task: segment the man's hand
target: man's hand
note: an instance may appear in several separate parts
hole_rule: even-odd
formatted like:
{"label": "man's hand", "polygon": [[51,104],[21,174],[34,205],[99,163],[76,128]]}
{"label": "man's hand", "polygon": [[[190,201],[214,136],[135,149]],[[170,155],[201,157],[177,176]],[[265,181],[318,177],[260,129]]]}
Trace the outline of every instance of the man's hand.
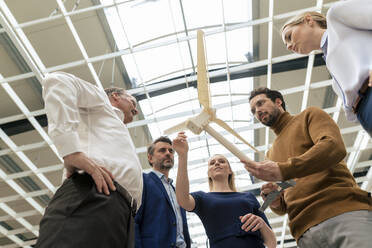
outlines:
{"label": "man's hand", "polygon": [[185,134],[185,132],[179,132],[177,137],[173,140],[173,149],[177,152],[179,156],[184,155],[186,155],[188,151],[189,147],[188,146],[187,137]]}
{"label": "man's hand", "polygon": [[249,161],[241,161],[244,165],[245,169],[249,172],[254,176],[262,180],[267,181],[282,181],[283,179],[279,167],[277,163],[269,160],[266,160],[261,162]]}
{"label": "man's hand", "polygon": [[370,70],[369,73],[369,82],[368,86],[371,87],[372,87],[372,70]]}
{"label": "man's hand", "polygon": [[109,187],[113,191],[117,190],[113,182],[114,178],[112,174],[105,168],[96,164],[83,153],[81,152],[75,152],[77,153],[70,154],[64,157],[64,165],[67,171],[67,178],[71,177],[73,173],[78,170],[82,170],[91,175],[96,185],[98,193],[104,192],[106,195],[110,195]]}
{"label": "man's hand", "polygon": [[[278,190],[278,185],[277,185],[273,183],[269,183],[262,185],[261,189],[261,193],[260,194],[264,201],[266,200],[266,196],[271,192],[277,190]],[[270,207],[276,208],[280,207],[280,196],[285,192],[281,192],[277,197],[270,205]]]}
{"label": "man's hand", "polygon": [[240,221],[243,223],[245,223],[240,228],[246,232],[250,231],[250,230],[254,232],[262,228],[265,224],[264,220],[260,217],[256,215],[250,213],[243,216],[239,216]]}

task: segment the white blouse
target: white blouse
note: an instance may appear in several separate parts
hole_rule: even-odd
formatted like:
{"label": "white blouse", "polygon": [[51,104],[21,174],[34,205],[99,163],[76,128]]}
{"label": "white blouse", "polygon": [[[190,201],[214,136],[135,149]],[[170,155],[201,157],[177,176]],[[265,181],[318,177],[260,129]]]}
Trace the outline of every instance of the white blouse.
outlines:
{"label": "white blouse", "polygon": [[128,191],[132,197],[136,199],[138,208],[140,207],[142,196],[142,169],[127,127],[123,123],[124,117],[123,113],[118,109],[112,106],[105,92],[101,89],[71,74],[60,72],[48,74],[43,81],[43,94],[48,121],[48,128],[49,134],[55,145],[61,157],[77,152],[84,152],[91,159],[98,164],[108,169],[114,176],[116,181]]}
{"label": "white blouse", "polygon": [[343,101],[347,119],[350,121],[357,121],[357,117],[352,111],[352,106],[358,96],[358,92],[364,82],[368,76],[369,72],[372,68],[372,0],[350,0],[336,3],[330,8],[327,14],[327,24],[328,42],[326,64],[331,74],[334,79],[333,88],[336,93]]}

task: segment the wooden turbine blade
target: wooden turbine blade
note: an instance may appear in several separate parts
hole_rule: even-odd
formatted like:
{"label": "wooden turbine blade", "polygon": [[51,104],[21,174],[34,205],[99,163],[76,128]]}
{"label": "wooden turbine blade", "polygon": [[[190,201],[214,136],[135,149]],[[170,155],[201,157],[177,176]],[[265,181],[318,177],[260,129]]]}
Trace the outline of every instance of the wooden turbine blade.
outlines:
{"label": "wooden turbine blade", "polygon": [[204,33],[202,30],[198,30],[197,33],[197,78],[198,98],[200,103],[205,109],[209,109],[211,106],[210,90],[208,73],[206,56],[204,38]]}

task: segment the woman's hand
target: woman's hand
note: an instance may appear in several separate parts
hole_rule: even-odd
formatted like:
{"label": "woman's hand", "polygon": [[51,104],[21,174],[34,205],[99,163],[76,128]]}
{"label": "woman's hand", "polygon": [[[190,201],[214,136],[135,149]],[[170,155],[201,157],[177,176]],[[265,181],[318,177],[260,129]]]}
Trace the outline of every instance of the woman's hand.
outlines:
{"label": "woman's hand", "polygon": [[178,154],[179,155],[187,155],[189,149],[187,139],[187,135],[186,137],[185,132],[179,132],[177,137],[173,140],[173,148]]}
{"label": "woman's hand", "polygon": [[241,228],[246,232],[250,231],[255,231],[259,230],[263,238],[264,244],[265,242],[266,247],[271,248],[275,248],[277,243],[276,240],[275,234],[272,230],[261,217],[250,213],[239,217],[241,221],[243,224]]}
{"label": "woman's hand", "polygon": [[252,232],[259,230],[266,225],[265,221],[260,217],[256,215],[250,213],[243,216],[239,216],[240,219],[242,223],[244,223],[241,228],[243,230],[247,232],[250,231],[254,231]]}
{"label": "woman's hand", "polygon": [[369,73],[369,82],[368,86],[371,87],[372,87],[372,70],[370,70]]}

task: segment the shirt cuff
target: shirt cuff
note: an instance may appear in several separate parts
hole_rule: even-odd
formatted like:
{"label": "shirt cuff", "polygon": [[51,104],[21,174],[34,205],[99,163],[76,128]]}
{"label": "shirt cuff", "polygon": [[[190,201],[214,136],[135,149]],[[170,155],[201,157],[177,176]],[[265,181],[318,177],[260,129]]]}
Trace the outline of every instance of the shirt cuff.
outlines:
{"label": "shirt cuff", "polygon": [[296,178],[296,174],[295,169],[291,165],[289,161],[285,162],[279,162],[277,163],[281,172],[282,178],[283,176],[283,181],[286,181],[290,179]]}
{"label": "shirt cuff", "polygon": [[357,115],[353,113],[352,109],[350,107],[346,107],[346,105],[344,109],[345,111],[346,119],[351,122],[358,122]]}
{"label": "shirt cuff", "polygon": [[77,152],[82,152],[82,150],[80,144],[79,137],[77,132],[69,132],[71,133],[66,133],[52,138],[55,145],[57,149],[59,154],[62,158],[66,156],[67,155]]}

